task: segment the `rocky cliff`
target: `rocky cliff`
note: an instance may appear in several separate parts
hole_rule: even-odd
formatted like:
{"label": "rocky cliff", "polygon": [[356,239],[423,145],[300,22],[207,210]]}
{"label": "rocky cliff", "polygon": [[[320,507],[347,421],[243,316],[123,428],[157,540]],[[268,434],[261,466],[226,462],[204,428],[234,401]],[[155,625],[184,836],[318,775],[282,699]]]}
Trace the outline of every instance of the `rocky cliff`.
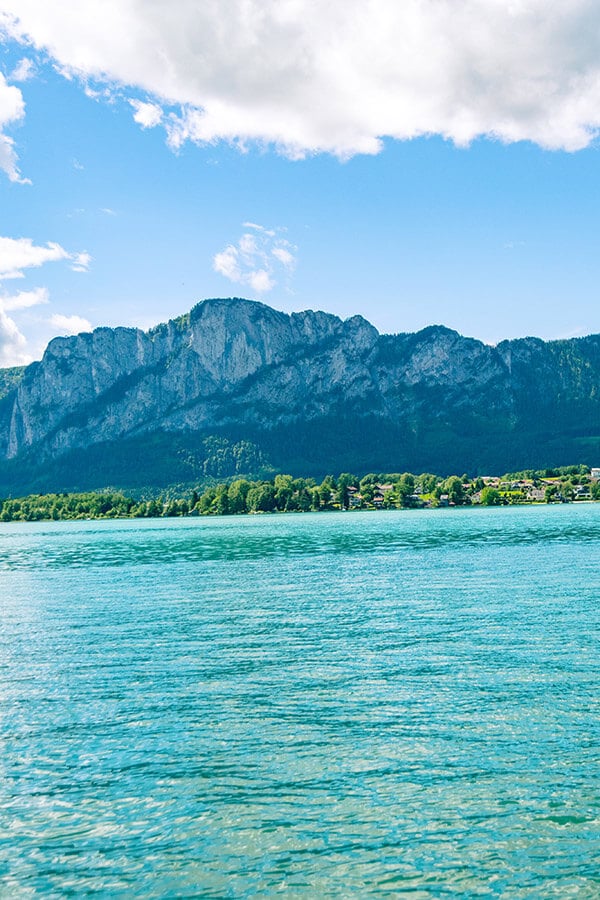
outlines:
{"label": "rocky cliff", "polygon": [[4,490],[97,487],[103,483],[160,485],[172,481],[191,481],[209,473],[206,466],[211,453],[238,461],[219,475],[238,473],[244,466],[286,468],[301,474],[322,474],[327,470],[461,470],[481,471],[585,461],[597,463],[600,456],[600,336],[546,343],[534,338],[503,342],[494,348],[437,325],[415,334],[383,335],[359,315],[345,321],[322,312],[280,313],[260,303],[232,299],[203,301],[188,314],[146,332],[125,328],[100,328],[89,334],[52,340],[41,361],[0,380],[7,392],[0,402],[0,483]]}

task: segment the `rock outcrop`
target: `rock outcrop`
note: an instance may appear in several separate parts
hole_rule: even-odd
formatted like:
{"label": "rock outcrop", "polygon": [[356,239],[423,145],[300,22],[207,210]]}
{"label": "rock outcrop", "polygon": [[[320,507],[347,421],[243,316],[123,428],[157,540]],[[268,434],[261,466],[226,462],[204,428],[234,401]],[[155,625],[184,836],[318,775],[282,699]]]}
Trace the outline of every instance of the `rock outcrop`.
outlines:
{"label": "rock outcrop", "polygon": [[[600,335],[551,343],[532,338],[503,342],[494,348],[437,325],[415,334],[382,335],[360,315],[344,321],[332,315],[310,311],[288,315],[247,299],[205,300],[183,316],[146,332],[128,328],[98,328],[92,333],[51,340],[41,361],[12,374],[0,406],[0,456],[14,480],[17,464],[39,484],[44,471],[59,472],[61,458],[83,473],[91,448],[104,447],[108,456],[127,443],[139,447],[152,435],[161,435],[160,448],[168,446],[170,436],[197,442],[211,435],[254,442],[277,469],[292,463],[308,473],[345,467],[392,471],[428,468],[441,472],[457,467],[481,470],[582,461],[600,451]],[[123,472],[122,484],[131,479],[131,473]]]}

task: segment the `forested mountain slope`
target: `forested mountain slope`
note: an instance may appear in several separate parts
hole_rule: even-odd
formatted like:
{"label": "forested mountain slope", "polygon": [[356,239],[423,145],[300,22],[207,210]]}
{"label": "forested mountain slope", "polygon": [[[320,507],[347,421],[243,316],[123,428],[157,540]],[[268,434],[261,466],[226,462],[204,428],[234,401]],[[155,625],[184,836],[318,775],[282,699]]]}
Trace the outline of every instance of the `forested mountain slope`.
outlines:
{"label": "forested mountain slope", "polygon": [[131,328],[100,328],[88,334],[52,340],[41,361],[21,370],[0,371],[0,490],[61,490],[109,485],[153,486],[277,470],[320,476],[330,470],[387,471],[485,472],[577,462],[598,464],[600,457],[600,335],[546,343],[536,338],[506,341],[494,348],[437,325],[414,334],[382,335],[359,315],[345,321],[323,312],[281,313],[262,304],[240,299],[203,301],[187,314],[146,332]]}

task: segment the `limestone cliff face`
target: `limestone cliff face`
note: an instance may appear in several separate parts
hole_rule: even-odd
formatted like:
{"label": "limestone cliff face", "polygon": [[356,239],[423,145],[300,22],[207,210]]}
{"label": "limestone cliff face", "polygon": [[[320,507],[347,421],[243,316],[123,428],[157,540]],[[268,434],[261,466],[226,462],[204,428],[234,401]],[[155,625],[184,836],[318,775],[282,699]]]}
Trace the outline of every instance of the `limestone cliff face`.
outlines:
{"label": "limestone cliff face", "polygon": [[[5,458],[13,458],[35,445],[45,455],[162,427],[168,430],[203,428],[242,416],[242,420],[257,418],[257,411],[239,409],[248,405],[243,395],[245,386],[249,398],[285,413],[288,405],[300,413],[306,399],[307,357],[330,342],[330,370],[334,381],[342,382],[348,370],[348,351],[355,355],[377,340],[377,331],[358,317],[345,322],[324,313],[307,311],[289,316],[263,305],[243,300],[217,300],[201,303],[187,315],[145,333],[134,328],[100,328],[89,334],[52,340],[41,362],[29,366],[17,389],[6,397],[0,451]],[[331,387],[326,377],[315,371],[309,378],[319,395]]]}
{"label": "limestone cliff face", "polygon": [[586,433],[600,434],[600,337],[548,343],[535,339],[505,342],[494,348],[436,325],[415,334],[381,335],[360,315],[344,321],[332,315],[310,311],[287,315],[255,302],[233,299],[203,301],[188,314],[147,332],[126,328],[97,328],[93,333],[52,340],[41,362],[32,364],[0,403],[0,458],[16,460],[34,454],[38,461],[55,459],[65,452],[157,432],[208,433],[225,429],[254,434],[323,420],[338,422],[341,429],[364,419],[412,436],[416,443],[433,430],[455,429],[459,437],[472,430],[474,442],[526,422],[551,430],[558,408],[568,428],[584,425]]}

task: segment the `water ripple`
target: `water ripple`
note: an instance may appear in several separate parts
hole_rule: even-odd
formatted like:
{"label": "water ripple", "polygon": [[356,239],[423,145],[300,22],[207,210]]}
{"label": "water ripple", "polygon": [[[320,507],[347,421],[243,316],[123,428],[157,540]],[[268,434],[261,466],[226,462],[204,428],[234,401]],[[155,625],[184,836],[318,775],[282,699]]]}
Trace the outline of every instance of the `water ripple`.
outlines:
{"label": "water ripple", "polygon": [[0,896],[219,897],[477,896],[598,898],[600,891],[600,752],[598,670],[600,507],[261,517],[207,521],[63,523],[0,526],[3,604],[0,630]]}

